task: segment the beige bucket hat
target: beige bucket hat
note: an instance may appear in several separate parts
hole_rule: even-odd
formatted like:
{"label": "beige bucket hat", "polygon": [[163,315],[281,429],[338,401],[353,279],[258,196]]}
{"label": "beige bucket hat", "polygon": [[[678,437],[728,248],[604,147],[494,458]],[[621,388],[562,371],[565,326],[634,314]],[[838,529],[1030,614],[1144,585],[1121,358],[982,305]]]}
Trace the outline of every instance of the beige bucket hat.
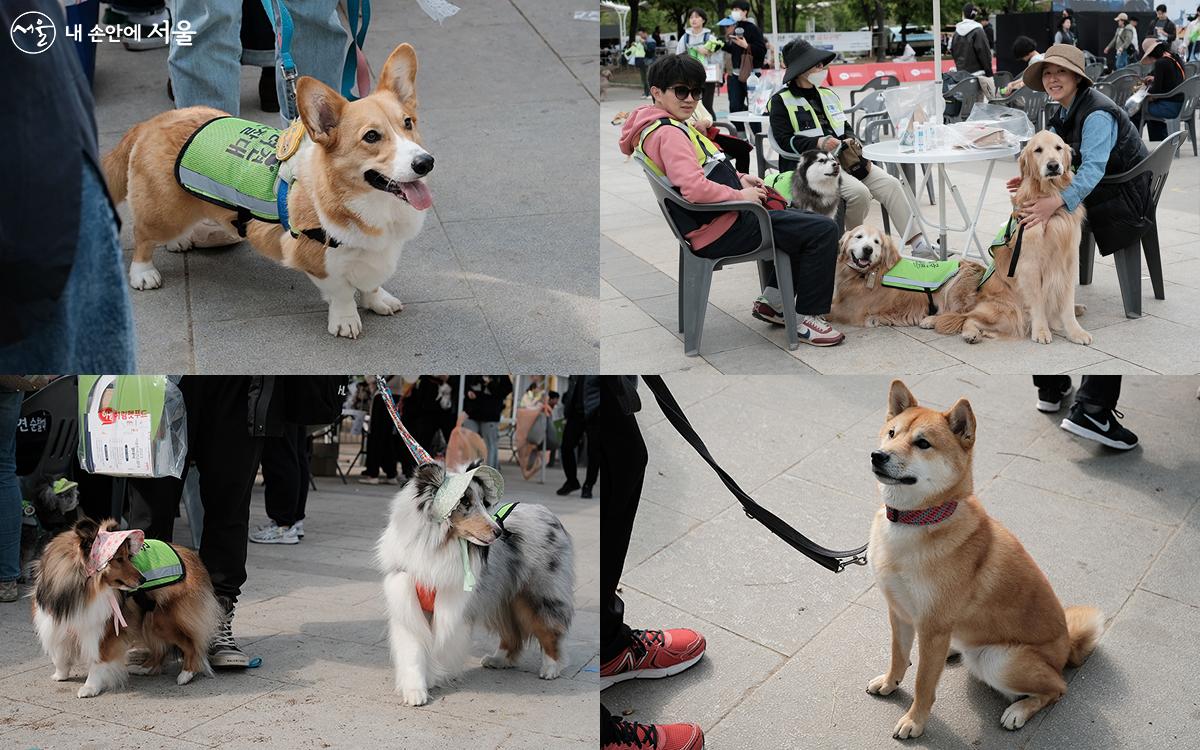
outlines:
{"label": "beige bucket hat", "polygon": [[1072,45],[1058,44],[1050,47],[1044,54],[1041,60],[1027,67],[1023,74],[1022,79],[1026,87],[1041,92],[1045,91],[1041,80],[1043,67],[1047,64],[1054,64],[1078,74],[1080,78],[1080,87],[1092,86],[1093,82],[1084,72],[1085,63],[1082,50]]}

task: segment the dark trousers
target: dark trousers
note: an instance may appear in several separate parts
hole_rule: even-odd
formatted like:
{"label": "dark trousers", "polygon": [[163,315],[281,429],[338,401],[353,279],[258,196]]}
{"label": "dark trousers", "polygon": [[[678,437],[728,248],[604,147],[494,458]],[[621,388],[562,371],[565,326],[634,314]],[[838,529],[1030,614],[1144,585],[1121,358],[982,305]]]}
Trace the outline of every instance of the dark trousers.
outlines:
{"label": "dark trousers", "polygon": [[586,434],[587,465],[584,486],[591,487],[595,484],[600,468],[600,461],[597,450],[598,439],[594,428],[586,423],[582,415],[566,417],[561,446],[563,471],[568,482],[578,482],[577,471],[577,453],[579,445]]}
{"label": "dark trousers", "polygon": [[713,103],[715,91],[718,85],[716,82],[706,82],[703,89],[702,102],[706,110],[715,118],[715,112],[713,108]]}
{"label": "dark trousers", "polygon": [[376,395],[372,402],[369,434],[367,438],[366,465],[366,476],[377,477],[381,470],[389,478],[395,478],[397,474],[397,456],[396,443],[397,439],[390,415],[383,400],[382,396]]}
{"label": "dark trousers", "polygon": [[[838,231],[836,222],[822,215],[794,210],[771,210],[770,214],[775,247],[790,257],[793,283],[796,296],[795,311],[802,315],[824,315],[831,309],[837,253]],[[721,238],[696,253],[704,258],[719,258],[743,254],[758,246],[761,238],[757,219],[748,212],[742,212],[738,219]],[[773,263],[769,263],[768,286],[777,286]]]}
{"label": "dark trousers", "polygon": [[[1114,409],[1118,402],[1121,386],[1121,376],[1109,375],[1084,375],[1074,400],[1096,409]],[[1070,377],[1066,375],[1045,375],[1041,376],[1033,376],[1035,387],[1062,390],[1070,385]]]}
{"label": "dark trousers", "polygon": [[729,109],[730,112],[738,112],[747,110],[748,105],[747,100],[748,90],[745,82],[741,81],[736,72],[728,76],[726,80]]}
{"label": "dark trousers", "polygon": [[596,417],[595,434],[600,465],[601,507],[601,663],[615,657],[629,643],[629,628],[624,624],[623,603],[616,592],[627,553],[641,493],[647,461],[646,447],[634,415],[626,415],[604,395]]}
{"label": "dark trousers", "polygon": [[650,92],[647,76],[647,71],[648,65],[644,63],[635,63],[638,70],[643,88],[643,96],[647,97],[651,95]]}
{"label": "dark trousers", "polygon": [[262,471],[264,479],[264,497],[267,515],[279,526],[288,527],[305,518],[306,502],[310,484],[309,457],[310,448],[306,426],[287,425],[282,436],[263,438]]}
{"label": "dark trousers", "polygon": [[[250,500],[265,438],[249,435],[248,402],[249,376],[197,376],[183,378],[180,384],[187,410],[188,459],[200,472],[199,486],[204,518],[199,555],[211,578],[215,594],[235,601],[247,577],[246,570]],[[147,537],[172,541],[174,523],[188,468],[180,479],[172,478],[130,480],[131,484],[150,507],[151,521],[146,531]]]}

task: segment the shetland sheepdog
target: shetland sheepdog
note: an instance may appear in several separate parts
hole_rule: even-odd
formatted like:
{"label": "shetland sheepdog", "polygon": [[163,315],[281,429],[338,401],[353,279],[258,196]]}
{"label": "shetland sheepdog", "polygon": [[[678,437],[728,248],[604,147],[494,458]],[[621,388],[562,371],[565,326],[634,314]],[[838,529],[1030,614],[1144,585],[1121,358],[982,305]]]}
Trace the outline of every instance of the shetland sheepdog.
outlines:
{"label": "shetland sheepdog", "polygon": [[[298,151],[285,162],[296,178],[286,196],[291,233],[276,223],[250,220],[245,232],[253,248],[281,264],[305,272],[328,304],[328,333],[356,339],[362,330],[359,306],[384,316],[401,312],[404,304],[381,286],[395,275],[404,244],[419,233],[433,198],[423,179],[433,168],[434,157],[423,148],[417,126],[416,53],[409,44],[400,44],[387,58],[376,91],[353,103],[316,79],[302,76],[297,83],[297,104],[304,131]],[[186,251],[194,226],[207,220],[232,229],[236,211],[186,192],[176,180],[177,159],[198,128],[228,114],[206,106],[167,111],[133,127],[102,161],[107,183],[115,202],[129,201],[134,227],[134,246],[128,281],[135,290],[160,288],[163,279],[151,260],[156,246]],[[323,231],[327,242],[309,233]]]}
{"label": "shetland sheepdog", "polygon": [[[493,517],[498,499],[491,487],[475,476],[448,517],[442,521],[433,513],[433,497],[448,475],[439,465],[425,465],[401,488],[392,503],[389,523],[377,546],[377,558],[383,573],[389,623],[389,640],[395,675],[395,689],[406,705],[419,706],[429,702],[429,689],[444,684],[462,672],[471,646],[471,626],[479,622],[500,636],[497,651],[481,660],[484,667],[508,668],[530,638],[536,638],[542,649],[541,679],[555,679],[562,670],[562,643],[572,621],[574,580],[572,540],[558,519],[544,506],[520,502],[499,525]],[[464,561],[459,539],[466,539],[470,569],[475,580],[472,592],[464,590]]]}
{"label": "shetland sheepdog", "polygon": [[[56,536],[47,545],[37,568],[32,605],[34,625],[44,649],[54,663],[53,681],[67,681],[74,663],[87,667],[87,678],[76,694],[81,698],[93,697],[108,689],[125,686],[127,674],[157,674],[173,646],[181,651],[183,664],[175,682],[186,685],[198,673],[213,675],[206,655],[209,643],[218,626],[221,611],[207,572],[197,555],[186,548],[171,545],[183,563],[184,578],[169,585],[142,592],[137,598],[150,605],[148,609],[128,595],[142,583],[142,575],[130,560],[135,551],[123,542],[104,568],[89,576],[87,561],[99,532],[117,532],[117,523],[109,519],[99,526],[92,520],[81,520],[71,529]],[[136,643],[149,651],[143,664],[126,669],[127,649]]]}

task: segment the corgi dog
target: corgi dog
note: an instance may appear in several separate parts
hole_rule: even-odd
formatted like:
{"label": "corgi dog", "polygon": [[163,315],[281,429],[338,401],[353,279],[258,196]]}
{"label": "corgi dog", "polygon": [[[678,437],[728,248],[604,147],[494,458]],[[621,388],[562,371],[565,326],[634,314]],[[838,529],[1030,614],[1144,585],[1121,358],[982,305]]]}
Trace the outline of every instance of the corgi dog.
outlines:
{"label": "corgi dog", "polygon": [[470,466],[465,473],[452,473],[433,463],[418,467],[413,477],[401,488],[391,504],[389,524],[377,543],[377,559],[383,574],[395,688],[406,706],[419,706],[429,702],[429,689],[445,684],[463,671],[471,645],[471,626],[477,622],[499,636],[499,647],[481,662],[486,668],[510,668],[527,641],[535,637],[542,649],[541,679],[555,679],[562,671],[564,639],[574,615],[573,541],[558,519],[544,506],[526,503],[497,506],[503,485],[498,473],[485,466]]}
{"label": "corgi dog", "polygon": [[[146,581],[134,558],[145,548],[141,531],[120,532],[115,521],[108,520],[100,524],[84,519],[48,542],[37,567],[32,602],[33,622],[42,645],[54,666],[53,681],[67,681],[74,663],[87,667],[87,678],[76,694],[83,699],[126,684],[127,674],[157,674],[173,647],[181,651],[183,664],[175,682],[183,686],[198,674],[212,675],[206,652],[222,613],[208,575],[197,555],[184,547],[154,543],[173,550],[181,565],[176,582],[140,591]],[[150,652],[142,665],[126,668],[126,652],[136,642]],[[107,544],[109,554],[102,559],[95,554],[99,546]]]}
{"label": "corgi dog", "polygon": [[[276,139],[263,133],[272,129],[250,123],[248,139],[217,149],[217,158],[235,153],[236,165],[226,170],[278,168],[275,197],[258,195],[256,213],[235,210],[222,198],[230,188],[204,198],[183,184],[210,178],[186,178],[181,170],[185,153],[199,133],[227,114],[209,107],[191,107],[165,112],[131,128],[112,152],[103,157],[103,170],[115,202],[128,200],[133,217],[134,250],[128,278],[133,289],[154,289],[163,281],[151,258],[156,246],[185,250],[193,227],[205,221],[237,228],[261,254],[306,273],[328,304],[327,331],[334,336],[355,338],[363,331],[358,305],[384,316],[402,311],[403,304],[381,286],[395,274],[404,244],[419,233],[433,198],[423,179],[433,170],[434,158],[423,146],[417,126],[416,53],[409,44],[401,44],[388,57],[375,92],[352,103],[318,80],[304,76],[297,82],[297,104],[303,129],[294,132],[295,147],[289,148],[288,130]],[[261,219],[274,200],[287,226]],[[257,136],[265,139],[259,149],[247,147]],[[286,186],[282,201],[277,194]]]}
{"label": "corgi dog", "polygon": [[929,718],[937,684],[948,654],[960,652],[970,673],[1013,701],[1000,716],[1001,725],[1010,730],[1020,729],[1036,713],[1065,695],[1064,666],[1080,666],[1093,650],[1104,628],[1102,612],[1086,605],[1063,608],[1044,573],[1011,532],[987,514],[973,490],[972,456],[977,424],[968,400],[961,399],[947,412],[921,407],[906,386],[898,380],[892,381],[879,449],[871,453],[871,464],[884,504],[874,517],[867,557],[887,604],[892,636],[890,667],[868,683],[867,693],[886,696],[897,689],[907,670],[914,637],[920,640],[913,704],[895,726],[894,739],[920,737]]}

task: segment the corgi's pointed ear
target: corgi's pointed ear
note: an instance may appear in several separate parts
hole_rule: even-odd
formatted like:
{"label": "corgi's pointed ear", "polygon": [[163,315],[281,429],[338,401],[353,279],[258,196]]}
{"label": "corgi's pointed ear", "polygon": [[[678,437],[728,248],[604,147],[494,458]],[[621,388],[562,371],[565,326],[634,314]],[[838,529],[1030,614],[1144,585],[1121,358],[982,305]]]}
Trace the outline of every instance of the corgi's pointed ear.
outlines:
{"label": "corgi's pointed ear", "polygon": [[889,394],[887,419],[891,419],[907,409],[918,405],[916,399],[903,382],[897,379],[891,383]]}
{"label": "corgi's pointed ear", "polygon": [[305,76],[299,79],[297,86],[297,103],[301,118],[310,137],[313,141],[328,147],[336,141],[337,129],[342,117],[343,110],[347,102],[339,93],[323,83],[313,78]]}
{"label": "corgi's pointed ear", "polygon": [[974,443],[976,428],[976,421],[971,407],[967,399],[959,399],[955,404],[945,415],[951,430],[957,437],[964,448],[970,448]]}
{"label": "corgi's pointed ear", "polygon": [[413,47],[407,43],[402,43],[390,54],[383,68],[377,90],[392,92],[400,101],[405,110],[415,113],[418,105],[416,94],[416,76],[418,68],[417,56]]}

